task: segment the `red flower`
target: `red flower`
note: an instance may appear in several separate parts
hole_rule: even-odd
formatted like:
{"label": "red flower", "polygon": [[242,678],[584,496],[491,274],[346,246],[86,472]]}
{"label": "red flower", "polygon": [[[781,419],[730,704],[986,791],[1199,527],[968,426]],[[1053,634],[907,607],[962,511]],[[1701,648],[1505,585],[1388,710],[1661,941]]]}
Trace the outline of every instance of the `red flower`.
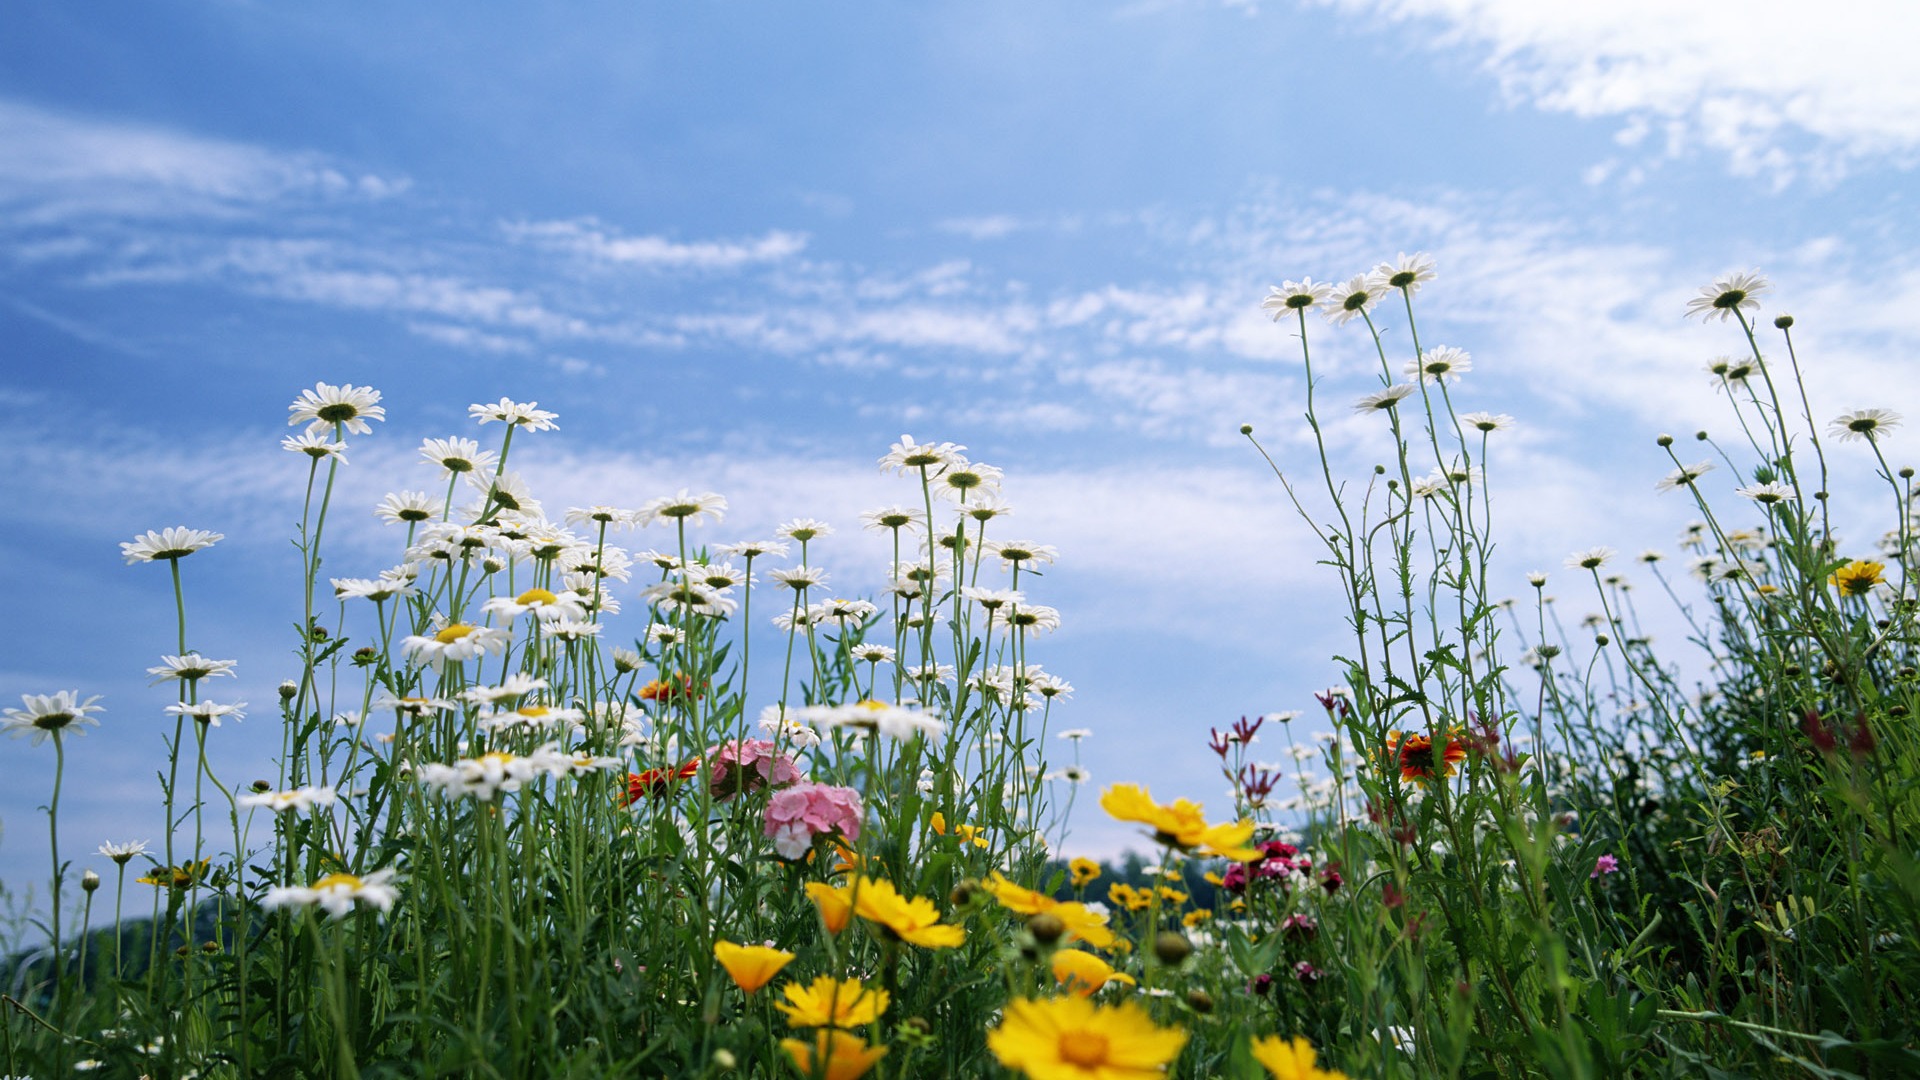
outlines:
{"label": "red flower", "polygon": [[670,676],[667,680],[655,679],[644,685],[638,694],[642,700],[675,703],[699,698],[705,688],[704,683],[697,687],[689,675]]}
{"label": "red flower", "polygon": [[691,778],[699,772],[701,759],[695,758],[674,769],[650,769],[640,773],[630,773],[628,779],[628,791],[621,805],[627,806],[643,797],[657,795],[670,791],[677,783]]}
{"label": "red flower", "polygon": [[1426,735],[1389,732],[1387,747],[1391,762],[1399,766],[1403,780],[1424,785],[1428,783],[1436,776],[1451,776],[1455,774],[1457,764],[1467,758],[1467,750],[1463,741],[1449,734],[1443,751],[1436,754],[1432,740]]}

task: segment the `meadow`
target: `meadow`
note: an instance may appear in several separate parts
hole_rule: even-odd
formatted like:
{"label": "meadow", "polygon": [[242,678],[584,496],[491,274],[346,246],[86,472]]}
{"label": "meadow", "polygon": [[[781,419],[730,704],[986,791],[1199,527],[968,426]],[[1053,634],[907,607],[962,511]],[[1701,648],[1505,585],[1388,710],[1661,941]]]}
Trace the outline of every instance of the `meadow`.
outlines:
{"label": "meadow", "polygon": [[[878,458],[900,496],[857,522],[891,541],[890,586],[872,597],[837,592],[817,542],[856,523],[793,519],[767,538],[723,541],[726,498],[687,490],[641,502],[549,509],[513,468],[560,419],[529,402],[474,403],[471,431],[431,440],[381,505],[394,563],[341,578],[322,570],[328,521],[369,511],[332,498],[346,456],[386,418],[376,388],[318,383],[290,404],[286,442],[305,587],[276,701],[246,704],[222,694],[221,641],[190,618],[195,577],[224,537],[182,525],[123,543],[127,564],[173,594],[178,619],[153,629],[153,681],[170,695],[151,837],[73,837],[60,831],[67,748],[103,711],[83,688],[31,695],[5,713],[9,755],[48,757],[46,914],[8,948],[0,1016],[7,1077],[494,1076],[1231,1078],[1919,1076],[1920,764],[1913,473],[1884,456],[1901,418],[1880,408],[1813,417],[1788,316],[1762,321],[1763,277],[1734,274],[1704,287],[1689,308],[1737,437],[1659,436],[1673,471],[1649,497],[1693,499],[1699,515],[1674,552],[1577,551],[1515,602],[1494,571],[1496,491],[1487,451],[1516,420],[1473,408],[1470,354],[1420,342],[1416,300],[1436,267],[1407,255],[1340,283],[1286,282],[1263,305],[1300,348],[1315,461],[1272,458],[1251,426],[1248,455],[1310,527],[1351,637],[1296,713],[1221,719],[1192,749],[1217,758],[1232,805],[1156,798],[1149,774],[1093,788],[1052,708],[1074,688],[1045,670],[1047,569],[1067,553],[1009,530],[1000,474],[955,444],[903,437]],[[1872,449],[1884,536],[1836,539],[1827,451],[1838,440]],[[1370,336],[1379,390],[1331,403],[1317,390],[1312,345],[1326,334]],[[277,776],[251,784],[214,773],[205,748],[240,718],[278,725]],[[1064,856],[1070,810],[1137,824],[1141,857],[1123,866]],[[1391,436],[1391,454],[1368,474],[1338,475],[1322,426],[1356,413]],[[1692,631],[1685,663],[1644,630],[1629,560]],[[1548,582],[1603,614],[1563,626]],[[1722,468],[1739,480],[1732,499],[1711,503],[1700,478]]]}

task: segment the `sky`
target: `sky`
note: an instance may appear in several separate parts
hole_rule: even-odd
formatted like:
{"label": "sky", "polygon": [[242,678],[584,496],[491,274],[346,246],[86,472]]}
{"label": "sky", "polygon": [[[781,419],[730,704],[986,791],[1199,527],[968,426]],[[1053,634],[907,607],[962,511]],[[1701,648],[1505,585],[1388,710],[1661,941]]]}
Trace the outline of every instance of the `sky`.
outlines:
{"label": "sky", "polygon": [[[422,438],[471,434],[466,405],[508,397],[558,412],[561,429],[516,442],[514,456],[550,509],[715,489],[732,507],[709,541],[755,538],[800,515],[839,527],[818,553],[843,591],[879,590],[885,554],[856,515],[914,494],[874,465],[900,435],[955,442],[1006,472],[1007,534],[1058,547],[1060,561],[1029,593],[1064,616],[1035,656],[1076,687],[1054,723],[1093,730],[1069,850],[1107,856],[1139,841],[1091,809],[1098,786],[1128,779],[1225,810],[1208,727],[1297,708],[1340,679],[1336,580],[1238,426],[1251,423],[1290,474],[1313,468],[1296,331],[1267,320],[1259,301],[1283,279],[1342,280],[1403,252],[1431,252],[1440,272],[1418,297],[1422,342],[1466,348],[1474,358],[1457,400],[1519,419],[1490,450],[1501,588],[1591,545],[1670,550],[1693,508],[1653,488],[1670,467],[1653,436],[1731,426],[1703,365],[1744,345],[1734,328],[1682,319],[1687,299],[1719,274],[1759,268],[1774,283],[1762,313],[1793,312],[1816,419],[1863,407],[1919,410],[1920,278],[1912,169],[1920,158],[1920,9],[1861,0],[1846,19],[1806,19],[1799,5],[1540,4],[1525,0],[888,4],[282,5],[161,0],[100,15],[68,4],[0,8],[0,463],[0,589],[22,603],[0,631],[0,701],[65,689],[101,695],[101,727],[70,743],[61,848],[82,870],[98,842],[157,837],[163,688],[141,674],[172,646],[172,593],[163,568],[122,564],[118,542],[176,523],[227,536],[184,563],[194,648],[241,663],[223,698],[253,702],[254,719],[219,729],[211,754],[223,777],[271,776],[273,689],[287,675],[301,587],[291,546],[305,463],[279,449],[289,400],[318,381],[378,387],[389,419],[352,445],[325,573],[363,576],[396,562],[400,541],[369,513],[386,491],[433,486],[415,451]],[[0,878],[16,898],[46,885],[51,746],[0,745]],[[1336,467],[1357,478],[1389,452],[1384,432],[1343,406],[1372,388],[1365,337],[1316,322],[1310,329]],[[1878,532],[1869,457],[1838,447],[1835,513],[1863,548]],[[1569,620],[1592,606],[1564,574]],[[1739,481],[1722,469],[1706,486],[1722,499]]]}

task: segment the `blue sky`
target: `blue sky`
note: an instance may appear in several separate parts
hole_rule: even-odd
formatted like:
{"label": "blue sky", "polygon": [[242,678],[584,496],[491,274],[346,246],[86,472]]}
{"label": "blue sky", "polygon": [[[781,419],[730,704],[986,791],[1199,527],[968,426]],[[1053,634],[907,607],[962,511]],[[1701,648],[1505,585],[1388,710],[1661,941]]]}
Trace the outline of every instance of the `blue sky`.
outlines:
{"label": "blue sky", "polygon": [[[1343,278],[1403,251],[1432,251],[1442,274],[1422,296],[1422,340],[1471,350],[1470,404],[1521,418],[1491,460],[1509,588],[1578,547],[1670,548],[1690,509],[1651,490],[1666,468],[1652,434],[1728,424],[1701,365],[1739,342],[1679,316],[1694,289],[1725,270],[1764,268],[1812,360],[1816,416],[1872,405],[1913,413],[1920,276],[1911,178],[1920,150],[1920,85],[1906,75],[1920,20],[1902,3],[1857,4],[1852,20],[1803,21],[1793,6],[1544,5],[1520,0],[1341,0],[1226,4],[1170,1],[1127,4],[632,4],[404,6],[152,2],[103,16],[68,5],[9,5],[0,15],[0,489],[15,527],[0,532],[0,583],[20,604],[0,651],[0,697],[70,688],[103,695],[103,727],[72,747],[64,848],[158,834],[153,770],[166,696],[139,673],[172,645],[165,571],[121,565],[116,542],[174,523],[222,531],[227,542],[186,562],[197,649],[242,661],[233,695],[268,716],[298,595],[289,529],[298,512],[300,462],[277,449],[288,400],[318,380],[378,386],[391,419],[354,448],[329,573],[364,574],[393,563],[398,542],[364,512],[387,491],[429,482],[411,460],[421,437],[469,433],[465,405],[509,396],[558,411],[563,429],[515,447],[549,506],[638,502],[685,486],[727,493],[734,512],[711,540],[754,537],[799,514],[842,527],[824,556],[843,589],[878,588],[880,546],[857,530],[857,512],[905,496],[871,464],[899,434],[960,442],[1007,472],[1013,533],[1062,549],[1039,594],[1066,616],[1043,661],[1078,688],[1059,719],[1096,730],[1085,751],[1097,784],[1131,779],[1221,805],[1204,734],[1240,715],[1311,706],[1310,692],[1337,680],[1331,581],[1236,426],[1255,423],[1288,469],[1308,467],[1296,342],[1257,310],[1267,286],[1292,277]],[[43,817],[51,750],[2,747],[0,875],[16,891],[44,875]],[[1339,401],[1370,389],[1360,335],[1315,327],[1327,394]],[[269,775],[270,722],[219,730],[223,775]],[[1331,426],[1340,463],[1358,475],[1385,451],[1381,433],[1343,416]],[[1081,813],[1075,844],[1105,854],[1128,834]],[[1841,455],[1857,474],[1835,488],[1867,497],[1864,459]]]}

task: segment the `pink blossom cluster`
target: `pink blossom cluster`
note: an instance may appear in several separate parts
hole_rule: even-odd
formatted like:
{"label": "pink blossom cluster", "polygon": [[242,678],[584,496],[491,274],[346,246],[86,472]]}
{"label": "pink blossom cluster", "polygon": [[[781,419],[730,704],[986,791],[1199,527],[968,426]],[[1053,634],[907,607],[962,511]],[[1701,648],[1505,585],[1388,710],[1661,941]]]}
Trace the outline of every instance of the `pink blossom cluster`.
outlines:
{"label": "pink blossom cluster", "polygon": [[851,788],[811,783],[798,783],[776,792],[771,798],[765,814],[765,833],[774,840],[774,848],[785,859],[799,859],[810,849],[816,837],[837,831],[844,839],[853,840],[859,837],[863,808],[859,793]]}
{"label": "pink blossom cluster", "polygon": [[1277,841],[1269,841],[1258,846],[1263,852],[1261,859],[1251,863],[1236,863],[1229,867],[1223,876],[1222,887],[1233,894],[1244,892],[1249,881],[1279,878],[1284,882],[1296,872],[1304,876],[1312,874],[1313,865],[1311,860],[1300,856],[1297,848],[1293,845]]}
{"label": "pink blossom cluster", "polygon": [[780,787],[807,779],[792,757],[777,751],[773,741],[760,739],[733,740],[708,748],[707,755],[710,771],[710,786],[714,798],[725,799],[768,786]]}

